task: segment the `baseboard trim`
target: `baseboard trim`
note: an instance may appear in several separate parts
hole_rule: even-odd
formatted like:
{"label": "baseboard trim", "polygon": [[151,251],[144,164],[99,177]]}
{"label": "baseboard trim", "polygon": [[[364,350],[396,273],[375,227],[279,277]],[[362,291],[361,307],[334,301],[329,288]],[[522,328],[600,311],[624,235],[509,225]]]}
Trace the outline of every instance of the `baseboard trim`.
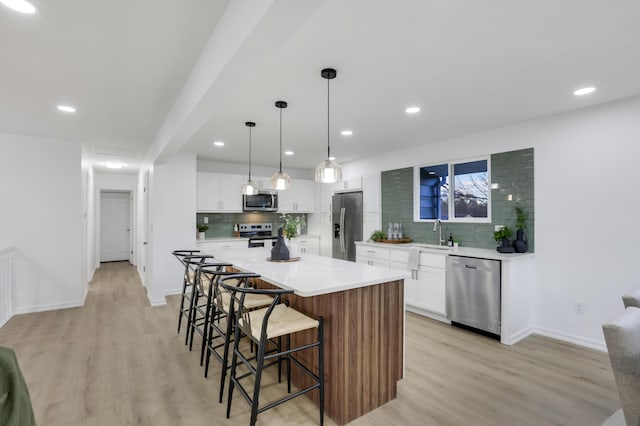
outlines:
{"label": "baseboard trim", "polygon": [[74,308],[85,306],[83,301],[74,301],[72,302],[68,302],[57,304],[44,305],[38,306],[34,306],[18,308],[14,310],[13,315],[25,314],[55,310]]}
{"label": "baseboard trim", "polygon": [[444,323],[451,324],[451,321],[446,317],[439,314],[435,313],[410,305],[405,304],[405,310],[413,313],[433,319]]}
{"label": "baseboard trim", "polygon": [[520,341],[535,333],[534,327],[526,327],[528,328],[522,329],[515,333],[510,336],[503,336],[501,339],[501,343],[511,346],[516,344]]}
{"label": "baseboard trim", "polygon": [[603,352],[607,352],[606,346],[603,342],[592,339],[586,338],[565,333],[555,330],[539,327],[534,327],[533,334],[536,334],[574,344]]}

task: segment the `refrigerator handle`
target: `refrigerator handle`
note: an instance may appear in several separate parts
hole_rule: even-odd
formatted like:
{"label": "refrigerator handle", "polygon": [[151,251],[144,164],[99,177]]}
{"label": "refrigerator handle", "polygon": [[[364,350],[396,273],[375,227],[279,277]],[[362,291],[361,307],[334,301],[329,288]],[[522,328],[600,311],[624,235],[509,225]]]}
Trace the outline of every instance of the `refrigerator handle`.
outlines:
{"label": "refrigerator handle", "polygon": [[346,210],[343,206],[340,211],[340,227],[341,231],[340,236],[340,244],[341,252],[344,253],[346,252],[345,242],[344,238],[345,232],[345,214]]}

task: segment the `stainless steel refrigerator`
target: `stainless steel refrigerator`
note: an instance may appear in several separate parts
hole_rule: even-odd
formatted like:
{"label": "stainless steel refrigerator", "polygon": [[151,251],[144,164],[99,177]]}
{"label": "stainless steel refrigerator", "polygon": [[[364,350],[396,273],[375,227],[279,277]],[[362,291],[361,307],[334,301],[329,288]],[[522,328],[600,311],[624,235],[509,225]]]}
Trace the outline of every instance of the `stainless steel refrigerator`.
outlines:
{"label": "stainless steel refrigerator", "polygon": [[332,257],[338,259],[353,261],[355,262],[356,256],[356,252],[355,241],[362,241],[363,223],[363,196],[362,192],[345,193],[335,194],[332,199],[332,218],[333,228],[332,233],[333,237],[332,252]]}

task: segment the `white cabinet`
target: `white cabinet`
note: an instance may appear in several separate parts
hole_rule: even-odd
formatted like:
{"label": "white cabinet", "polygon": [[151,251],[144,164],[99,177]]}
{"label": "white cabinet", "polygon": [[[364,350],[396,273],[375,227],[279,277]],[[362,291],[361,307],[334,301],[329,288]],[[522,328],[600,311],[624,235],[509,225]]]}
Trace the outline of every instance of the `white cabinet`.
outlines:
{"label": "white cabinet", "polygon": [[369,265],[385,267],[389,267],[390,250],[388,248],[380,247],[376,247],[368,245],[356,245],[356,262]]}
{"label": "white cabinet", "polygon": [[306,235],[308,236],[301,236],[294,238],[298,245],[298,249],[300,254],[309,254],[320,255],[320,236],[312,236]]}
{"label": "white cabinet", "polygon": [[333,185],[314,182],[315,186],[315,197],[314,213],[331,213],[331,207],[333,191]]}
{"label": "white cabinet", "polygon": [[361,177],[348,180],[344,180],[340,182],[334,184],[333,187],[334,192],[339,192],[356,191],[362,189],[362,178]]}
{"label": "white cabinet", "polygon": [[207,241],[197,242],[197,247],[201,252],[208,253],[212,252],[210,251],[240,248],[248,248],[248,240],[243,238],[243,239],[224,240],[212,241]]}
{"label": "white cabinet", "polygon": [[197,172],[197,211],[202,212],[242,212],[242,203],[241,188],[243,180],[243,175],[236,175],[213,173]]}
{"label": "white cabinet", "polygon": [[[426,250],[420,252],[419,266],[417,270],[411,272],[411,278],[405,280],[405,303],[407,310],[424,315],[428,315],[441,320],[445,320],[446,314],[446,261],[447,253],[434,253]],[[408,269],[409,250],[405,248],[386,247],[373,243],[362,243],[357,245],[356,262],[371,265],[387,267],[407,271]]]}
{"label": "white cabinet", "polygon": [[315,192],[315,185],[313,180],[293,179],[290,190],[278,191],[278,211],[285,213],[312,213],[314,208]]}

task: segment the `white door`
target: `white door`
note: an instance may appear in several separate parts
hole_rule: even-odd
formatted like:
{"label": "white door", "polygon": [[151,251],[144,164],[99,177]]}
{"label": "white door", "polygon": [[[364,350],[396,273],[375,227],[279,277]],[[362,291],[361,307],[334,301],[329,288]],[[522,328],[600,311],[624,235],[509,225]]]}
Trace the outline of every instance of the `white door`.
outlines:
{"label": "white door", "polygon": [[105,192],[100,193],[100,262],[119,261],[130,261],[131,250],[130,245],[131,221],[131,204],[130,200],[131,194],[128,192]]}

